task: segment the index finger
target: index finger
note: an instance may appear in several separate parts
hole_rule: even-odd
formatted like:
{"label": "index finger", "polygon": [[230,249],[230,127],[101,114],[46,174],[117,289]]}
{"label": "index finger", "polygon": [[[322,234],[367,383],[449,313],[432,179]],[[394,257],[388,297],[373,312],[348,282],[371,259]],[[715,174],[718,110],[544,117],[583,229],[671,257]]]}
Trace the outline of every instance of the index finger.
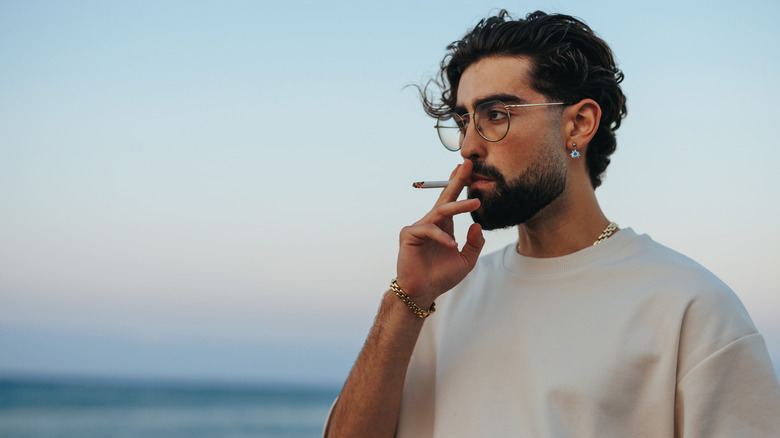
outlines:
{"label": "index finger", "polygon": [[467,158],[463,164],[458,166],[450,177],[450,183],[441,193],[435,205],[456,201],[468,181],[473,167],[473,162]]}

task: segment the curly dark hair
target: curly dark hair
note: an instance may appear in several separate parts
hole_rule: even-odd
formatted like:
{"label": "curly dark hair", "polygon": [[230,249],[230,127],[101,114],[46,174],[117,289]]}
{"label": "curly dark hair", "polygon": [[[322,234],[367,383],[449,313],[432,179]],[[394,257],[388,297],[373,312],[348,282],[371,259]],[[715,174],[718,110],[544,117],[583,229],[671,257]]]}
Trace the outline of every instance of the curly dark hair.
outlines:
{"label": "curly dark hair", "polygon": [[[586,162],[593,188],[600,186],[603,174],[610,162],[609,156],[616,150],[615,134],[627,112],[626,99],[619,84],[623,81],[623,73],[617,68],[611,48],[583,22],[569,15],[549,14],[539,11],[528,14],[525,19],[514,20],[506,10],[501,10],[497,15],[481,20],[473,30],[447,47],[449,52],[442,61],[439,79],[431,79],[421,91],[424,109],[431,117],[438,117],[452,111],[456,104],[457,92],[460,79],[467,67],[484,58],[500,56],[526,56],[532,61],[531,84],[533,88],[553,101],[576,102],[589,98],[597,102],[602,112],[598,130],[588,146]],[[428,89],[432,84],[441,90],[440,99],[429,98]]]}

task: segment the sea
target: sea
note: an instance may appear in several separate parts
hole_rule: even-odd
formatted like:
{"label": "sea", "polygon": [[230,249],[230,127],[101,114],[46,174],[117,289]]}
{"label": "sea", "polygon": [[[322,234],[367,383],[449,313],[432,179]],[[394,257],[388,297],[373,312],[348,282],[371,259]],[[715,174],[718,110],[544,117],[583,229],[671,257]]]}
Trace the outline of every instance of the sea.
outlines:
{"label": "sea", "polygon": [[0,438],[83,438],[87,437],[118,438],[142,437],[147,438],[258,438],[299,438],[320,437],[327,414],[340,388],[336,386],[289,384],[246,384],[215,382],[105,379],[101,378],[0,378]]}

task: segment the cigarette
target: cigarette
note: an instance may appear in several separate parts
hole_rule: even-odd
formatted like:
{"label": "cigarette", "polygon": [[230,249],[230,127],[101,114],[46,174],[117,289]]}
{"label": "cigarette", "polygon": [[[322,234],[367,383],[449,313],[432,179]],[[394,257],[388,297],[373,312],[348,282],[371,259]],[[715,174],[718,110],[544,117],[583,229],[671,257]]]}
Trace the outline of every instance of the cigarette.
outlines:
{"label": "cigarette", "polygon": [[419,182],[415,182],[411,185],[415,188],[443,188],[447,187],[450,183],[450,181],[421,181]]}

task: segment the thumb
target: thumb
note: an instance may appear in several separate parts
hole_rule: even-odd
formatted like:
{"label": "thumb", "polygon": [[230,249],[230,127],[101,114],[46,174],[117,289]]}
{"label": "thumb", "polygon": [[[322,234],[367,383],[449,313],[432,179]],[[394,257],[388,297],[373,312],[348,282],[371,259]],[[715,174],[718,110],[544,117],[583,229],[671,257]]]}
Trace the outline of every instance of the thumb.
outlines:
{"label": "thumb", "polygon": [[472,268],[475,264],[483,247],[485,242],[480,224],[474,223],[468,229],[466,242],[461,250],[461,254],[467,261]]}

